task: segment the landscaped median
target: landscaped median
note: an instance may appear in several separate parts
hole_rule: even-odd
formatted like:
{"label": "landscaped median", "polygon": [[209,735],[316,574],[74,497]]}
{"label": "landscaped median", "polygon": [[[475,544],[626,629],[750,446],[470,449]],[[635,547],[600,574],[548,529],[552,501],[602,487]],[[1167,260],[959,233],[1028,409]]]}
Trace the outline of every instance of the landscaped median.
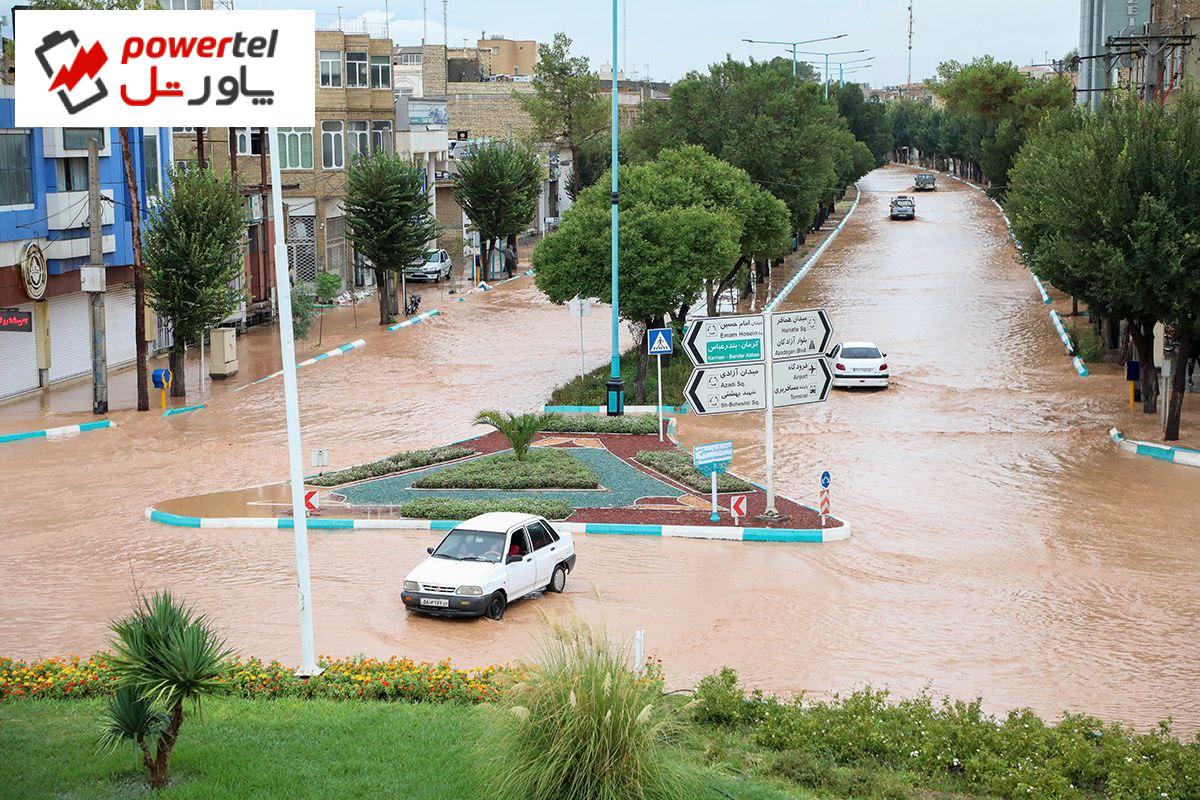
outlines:
{"label": "landscaped median", "polygon": [[[504,510],[543,515],[565,531],[580,534],[650,536],[770,542],[826,542],[849,538],[850,526],[832,515],[823,520],[816,510],[780,496],[775,499],[783,520],[762,521],[767,495],[761,487],[727,474],[718,481],[719,521],[711,521],[709,481],[693,468],[690,455],[668,440],[659,442],[657,417],[648,413],[612,418],[588,414],[566,414],[507,416],[488,412],[489,424],[524,426],[519,448],[514,448],[515,430],[500,430],[446,447],[398,453],[385,459],[309,478],[309,486],[325,488],[319,513],[309,515],[307,526],[315,530],[446,530],[480,512]],[[145,510],[150,520],[182,527],[292,529],[293,518],[254,516],[250,507],[246,516],[212,518],[173,513],[170,506]],[[748,514],[735,521],[729,511],[732,495],[746,495]]]}

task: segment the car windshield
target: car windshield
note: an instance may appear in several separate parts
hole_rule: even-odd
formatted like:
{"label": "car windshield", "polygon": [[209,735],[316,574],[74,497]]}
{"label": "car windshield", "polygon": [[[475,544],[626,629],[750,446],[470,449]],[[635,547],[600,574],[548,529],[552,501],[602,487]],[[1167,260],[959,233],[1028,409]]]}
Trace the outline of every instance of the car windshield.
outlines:
{"label": "car windshield", "polygon": [[439,261],[439,253],[436,251],[432,251],[425,254],[424,259],[426,262]]}
{"label": "car windshield", "polygon": [[481,561],[491,563],[500,563],[505,536],[503,533],[456,529],[449,533],[433,553],[433,557],[467,561]]}
{"label": "car windshield", "polygon": [[892,201],[894,205],[913,205],[913,201],[908,198],[898,198]]}
{"label": "car windshield", "polygon": [[841,351],[840,356],[845,359],[877,359],[881,358],[881,354],[876,348],[866,347],[846,347]]}

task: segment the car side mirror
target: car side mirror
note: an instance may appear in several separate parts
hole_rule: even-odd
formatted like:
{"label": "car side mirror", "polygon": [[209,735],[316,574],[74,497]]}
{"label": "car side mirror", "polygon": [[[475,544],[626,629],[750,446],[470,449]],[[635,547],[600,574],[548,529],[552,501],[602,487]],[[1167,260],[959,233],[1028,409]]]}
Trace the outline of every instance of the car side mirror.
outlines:
{"label": "car side mirror", "polygon": [[432,547],[428,547],[427,550],[427,554],[432,555],[434,552],[434,548]]}
{"label": "car side mirror", "polygon": [[886,352],[880,354],[883,358],[887,358],[888,356],[888,355]]}
{"label": "car side mirror", "polygon": [[508,564],[517,563],[523,560],[523,556],[515,554],[507,556],[506,563]]}

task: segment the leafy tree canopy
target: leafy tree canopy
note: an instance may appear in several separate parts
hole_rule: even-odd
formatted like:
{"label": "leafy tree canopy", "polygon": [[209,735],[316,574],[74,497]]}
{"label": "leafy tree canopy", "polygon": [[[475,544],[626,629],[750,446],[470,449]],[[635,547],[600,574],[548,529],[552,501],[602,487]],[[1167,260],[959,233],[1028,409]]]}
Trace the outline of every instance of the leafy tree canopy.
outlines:
{"label": "leafy tree canopy", "polygon": [[538,157],[531,148],[523,144],[493,142],[480,147],[459,164],[455,197],[465,213],[479,231],[484,244],[484,260],[486,264],[492,242],[523,232],[535,216],[543,173]]}

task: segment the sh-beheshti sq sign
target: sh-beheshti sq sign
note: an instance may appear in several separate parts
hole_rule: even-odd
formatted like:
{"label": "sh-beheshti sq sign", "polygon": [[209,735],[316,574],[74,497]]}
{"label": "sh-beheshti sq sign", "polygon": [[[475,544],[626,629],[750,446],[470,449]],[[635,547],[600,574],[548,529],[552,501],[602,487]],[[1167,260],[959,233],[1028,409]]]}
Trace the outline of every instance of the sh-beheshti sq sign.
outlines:
{"label": "sh-beheshti sq sign", "polygon": [[21,10],[15,15],[16,79],[16,124],[23,127],[192,126],[312,126],[315,114],[315,20],[314,11],[59,11]]}

